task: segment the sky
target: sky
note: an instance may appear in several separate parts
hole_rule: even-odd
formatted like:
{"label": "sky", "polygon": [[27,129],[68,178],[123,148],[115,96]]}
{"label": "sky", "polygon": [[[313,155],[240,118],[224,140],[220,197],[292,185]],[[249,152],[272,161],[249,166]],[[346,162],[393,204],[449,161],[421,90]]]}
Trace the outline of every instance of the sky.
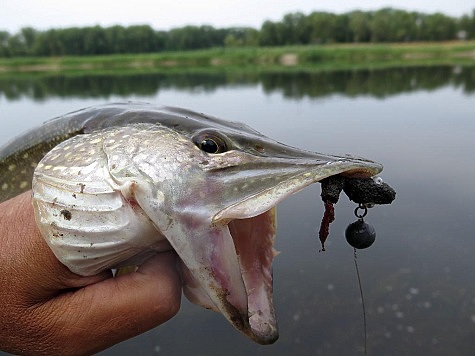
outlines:
{"label": "sky", "polygon": [[307,15],[313,11],[325,11],[341,13],[357,9],[366,10],[375,10],[385,7],[391,7],[405,10],[429,13],[440,12],[457,17],[471,13],[475,8],[475,2],[471,0],[285,0],[145,0],[0,0],[0,29],[14,33],[23,27],[30,26],[39,30],[77,26],[101,25],[105,27],[118,24],[124,26],[140,24],[148,24],[158,30],[166,30],[187,25],[210,25],[216,27],[250,26],[258,29],[265,20],[278,21],[287,13],[300,11]]}

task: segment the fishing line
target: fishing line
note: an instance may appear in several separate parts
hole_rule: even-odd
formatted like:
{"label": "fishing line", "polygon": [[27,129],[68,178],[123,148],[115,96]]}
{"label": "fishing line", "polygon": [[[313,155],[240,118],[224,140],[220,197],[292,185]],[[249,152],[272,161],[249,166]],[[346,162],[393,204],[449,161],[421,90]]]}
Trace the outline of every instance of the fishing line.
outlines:
{"label": "fishing line", "polygon": [[358,284],[360,293],[362,308],[363,319],[364,337],[364,355],[366,356],[367,354],[367,328],[366,313],[364,296],[362,286],[359,270],[357,259],[357,255],[356,248],[354,248],[354,261],[357,277]]}
{"label": "fishing line", "polygon": [[368,206],[360,203],[353,213],[358,219],[358,220],[350,224],[345,231],[347,241],[353,248],[354,263],[357,276],[357,280],[360,293],[363,318],[364,342],[364,355],[367,356],[367,326],[365,302],[359,269],[356,250],[370,247],[374,243],[376,235],[374,227],[364,221],[364,218],[367,214],[368,210]]}

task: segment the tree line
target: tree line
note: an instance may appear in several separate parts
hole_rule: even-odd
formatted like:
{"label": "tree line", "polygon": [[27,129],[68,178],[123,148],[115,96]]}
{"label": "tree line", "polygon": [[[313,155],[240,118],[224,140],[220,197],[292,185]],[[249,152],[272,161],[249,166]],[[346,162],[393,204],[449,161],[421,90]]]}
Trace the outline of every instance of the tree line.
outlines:
{"label": "tree line", "polygon": [[307,15],[300,12],[287,14],[279,21],[265,21],[259,30],[247,27],[239,28],[215,28],[211,26],[187,26],[164,31],[156,31],[149,25],[104,27],[98,26],[55,29],[39,31],[27,26],[13,35],[6,31],[0,31],[0,57],[84,55],[129,54],[191,50],[218,47],[299,45],[333,43],[346,43],[440,41],[459,39],[475,39],[475,8],[471,14],[457,18],[448,16],[441,13],[428,14],[388,8],[375,11],[354,11],[342,14],[337,14],[326,12],[313,12]]}

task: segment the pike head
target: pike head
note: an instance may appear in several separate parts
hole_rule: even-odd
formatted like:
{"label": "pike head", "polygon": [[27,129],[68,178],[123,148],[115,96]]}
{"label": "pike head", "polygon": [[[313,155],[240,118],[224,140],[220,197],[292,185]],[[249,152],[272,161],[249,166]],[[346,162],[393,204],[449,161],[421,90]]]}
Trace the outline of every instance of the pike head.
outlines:
{"label": "pike head", "polygon": [[[113,267],[142,253],[136,249],[131,252],[130,245],[114,249],[113,244],[106,245],[89,256],[94,256],[93,268],[84,264],[84,258],[71,258],[72,249],[65,248],[64,243],[53,242],[48,231],[52,223],[45,217],[50,209],[74,209],[74,205],[57,199],[59,194],[47,193],[50,188],[72,190],[76,200],[88,194],[96,197],[103,193],[117,195],[125,214],[139,216],[137,229],[129,229],[123,240],[132,239],[133,234],[142,236],[141,250],[153,250],[157,245],[157,241],[166,239],[181,259],[185,295],[193,302],[222,313],[232,325],[258,343],[265,344],[273,343],[278,337],[277,325],[272,301],[272,280],[271,265],[275,253],[273,246],[275,231],[275,206],[290,195],[319,180],[337,174],[359,177],[373,176],[383,170],[381,165],[368,160],[347,156],[333,156],[304,151],[281,144],[266,137],[245,125],[234,123],[179,109],[160,109],[171,111],[181,119],[134,122],[98,129],[86,134],[76,136],[58,146],[45,157],[36,170],[33,186],[36,202],[37,216],[43,232],[58,257],[74,271],[83,274],[97,273],[99,268]],[[80,162],[83,154],[73,153],[63,159],[65,152],[85,144],[95,157],[94,161]],[[86,249],[90,239],[95,237],[89,232],[82,234],[87,241],[79,243]],[[121,259],[106,259],[112,252]],[[59,218],[63,224],[72,222]],[[60,222],[56,221],[54,227],[58,228]],[[98,265],[101,259],[107,262]]]}

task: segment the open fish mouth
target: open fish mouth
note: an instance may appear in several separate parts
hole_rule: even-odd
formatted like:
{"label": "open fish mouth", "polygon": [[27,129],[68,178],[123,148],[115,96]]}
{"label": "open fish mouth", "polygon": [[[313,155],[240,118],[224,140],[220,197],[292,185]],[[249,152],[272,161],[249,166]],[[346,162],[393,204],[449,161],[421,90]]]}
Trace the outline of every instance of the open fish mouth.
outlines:
{"label": "open fish mouth", "polygon": [[[239,330],[255,341],[261,344],[273,344],[279,336],[276,316],[273,303],[273,286],[272,261],[279,254],[274,248],[274,238],[277,230],[276,221],[276,207],[278,203],[309,185],[334,174],[360,178],[371,177],[380,172],[381,168],[378,164],[357,163],[346,161],[341,164],[329,164],[327,169],[320,167],[318,173],[312,170],[292,176],[276,185],[263,190],[257,194],[225,208],[217,213],[212,220],[215,225],[226,224],[233,242],[244,289],[241,293],[227,289],[228,283],[224,276],[214,276],[224,287],[223,298],[228,308],[224,311],[211,302],[207,295],[197,291],[199,285],[193,282],[193,278],[186,272],[184,291],[188,299],[195,303],[220,312]],[[238,295],[245,295],[245,300],[235,301]],[[218,263],[214,268],[218,271],[222,267]],[[234,298],[230,298],[232,292]]]}
{"label": "open fish mouth", "polygon": [[[191,302],[221,313],[232,323],[234,327],[255,341],[261,344],[271,344],[278,339],[277,323],[272,298],[273,293],[272,278],[272,262],[277,253],[273,246],[276,229],[276,209],[272,209],[253,217],[242,219],[236,219],[228,222],[227,228],[231,237],[239,267],[241,282],[231,284],[227,275],[219,273],[222,269],[222,263],[219,259],[211,263],[210,268],[217,273],[212,274],[219,286],[216,291],[221,296],[220,305],[216,305],[202,288],[201,284],[192,275],[184,263],[182,263],[182,276],[184,284],[183,289],[186,296]],[[241,286],[242,290],[236,291],[237,286]]]}

